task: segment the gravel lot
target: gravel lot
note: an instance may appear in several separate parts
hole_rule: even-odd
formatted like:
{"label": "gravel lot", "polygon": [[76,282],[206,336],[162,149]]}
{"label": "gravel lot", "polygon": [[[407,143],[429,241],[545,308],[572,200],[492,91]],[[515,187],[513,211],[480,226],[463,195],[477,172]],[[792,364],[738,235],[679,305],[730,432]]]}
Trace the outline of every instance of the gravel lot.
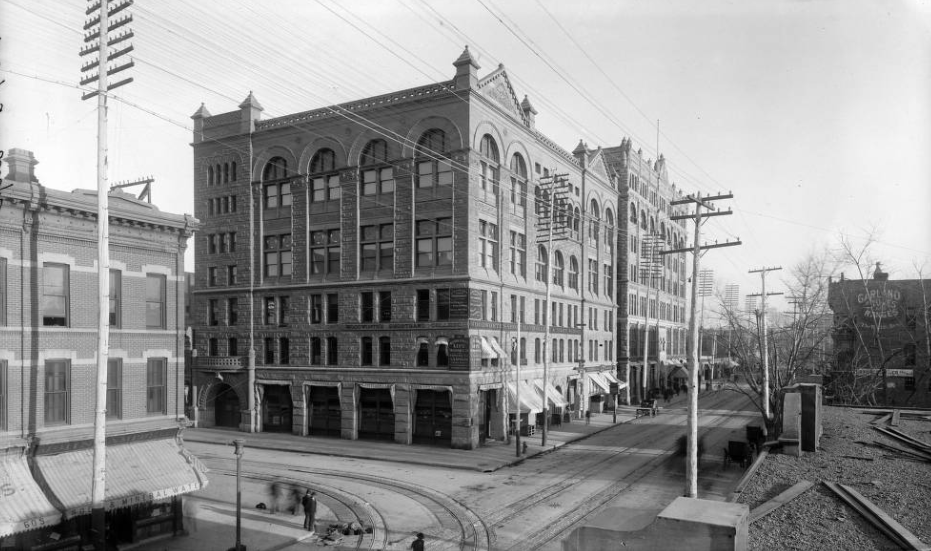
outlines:
{"label": "gravel lot", "polygon": [[[814,550],[876,551],[895,550],[900,548],[820,482],[829,481],[851,486],[927,544],[931,544],[931,463],[914,461],[891,455],[885,451],[856,441],[895,443],[892,439],[873,429],[871,423],[880,416],[867,414],[859,409],[826,406],[823,410],[823,432],[818,453],[803,452],[800,458],[778,453],[769,454],[737,500],[753,509],[801,480],[815,482],[814,486],[787,504],[752,524],[749,531],[749,549],[753,551]],[[931,445],[931,421],[902,416],[897,429]]]}

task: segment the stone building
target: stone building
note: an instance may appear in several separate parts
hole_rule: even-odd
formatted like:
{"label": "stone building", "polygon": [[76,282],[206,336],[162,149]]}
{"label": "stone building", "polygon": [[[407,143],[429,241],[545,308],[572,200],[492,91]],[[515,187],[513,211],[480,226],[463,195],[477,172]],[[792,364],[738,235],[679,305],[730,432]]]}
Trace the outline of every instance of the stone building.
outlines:
{"label": "stone building", "polygon": [[[672,202],[683,197],[682,193],[669,179],[665,158],[661,155],[657,161],[644,159],[641,150],[634,151],[631,139],[623,139],[620,146],[603,149],[608,165],[621,183],[616,211],[620,214],[618,233],[618,325],[617,352],[619,373],[630,382],[631,397],[635,402],[642,397],[644,389],[664,388],[685,377],[686,340],[687,254],[683,252],[659,254],[663,252],[687,247],[687,220],[671,220],[672,216],[683,214],[685,206],[673,206]],[[650,353],[645,354],[644,341]]]}
{"label": "stone building", "polygon": [[[0,549],[76,549],[89,544],[93,444],[96,398],[98,317],[97,190],[59,191],[40,185],[33,172],[37,162],[30,151],[11,149],[5,159],[9,167],[0,207],[0,488]],[[179,331],[184,307],[182,289],[184,251],[197,223],[192,217],[167,213],[116,190],[109,197],[110,272],[107,413],[106,505],[108,521],[120,543],[181,530],[180,495],[203,487],[207,481],[198,462],[181,447],[180,430],[184,412],[180,390],[184,335]]]}
{"label": "stone building", "polygon": [[602,151],[564,150],[534,127],[536,111],[527,98],[519,100],[502,65],[481,78],[467,48],[456,61],[452,80],[263,121],[263,109],[251,93],[237,110],[212,116],[203,105],[193,116],[195,215],[206,223],[196,242],[194,306],[196,421],[203,426],[231,426],[246,431],[279,431],[313,437],[369,438],[470,449],[519,429],[515,410],[521,409],[520,430],[531,433],[542,409],[541,388],[547,388],[554,422],[565,422],[605,403],[616,372],[615,239],[622,183],[609,172]]}
{"label": "stone building", "polygon": [[931,280],[891,280],[877,266],[872,279],[862,280],[846,279],[832,280],[829,289],[829,305],[834,314],[832,338],[835,364],[829,380],[825,382],[826,392],[839,402],[847,403],[868,402],[888,406],[931,407],[931,355],[929,351],[931,303]]}

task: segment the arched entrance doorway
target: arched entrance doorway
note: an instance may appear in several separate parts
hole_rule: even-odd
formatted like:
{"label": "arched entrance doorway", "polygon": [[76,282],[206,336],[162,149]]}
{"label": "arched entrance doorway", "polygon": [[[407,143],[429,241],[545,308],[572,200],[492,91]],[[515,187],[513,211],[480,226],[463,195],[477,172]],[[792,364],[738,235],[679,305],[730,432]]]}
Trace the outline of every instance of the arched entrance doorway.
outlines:
{"label": "arched entrance doorway", "polygon": [[281,432],[288,433],[292,432],[292,419],[293,405],[289,386],[285,385],[269,385],[265,384],[264,388],[262,404],[262,430],[265,432]]}
{"label": "arched entrance doorway", "polygon": [[233,388],[229,384],[221,383],[214,387],[214,408],[215,424],[217,427],[238,428],[241,420],[241,410],[239,398]]}

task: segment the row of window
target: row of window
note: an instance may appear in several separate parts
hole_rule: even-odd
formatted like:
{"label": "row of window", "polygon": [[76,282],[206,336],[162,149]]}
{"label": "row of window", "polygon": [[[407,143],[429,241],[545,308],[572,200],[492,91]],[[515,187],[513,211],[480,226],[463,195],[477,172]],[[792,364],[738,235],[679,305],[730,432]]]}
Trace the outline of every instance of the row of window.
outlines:
{"label": "row of window", "polygon": [[216,185],[228,183],[237,180],[237,162],[225,162],[227,163],[211,165],[207,167],[207,175],[208,185]]}
{"label": "row of window", "polygon": [[[44,379],[44,425],[49,426],[71,424],[72,388],[71,361],[63,359],[45,360]],[[168,363],[166,358],[148,358],[146,369],[146,414],[166,414],[168,403]],[[107,386],[106,407],[107,417],[111,419],[120,419],[123,415],[123,360],[110,358],[107,365]],[[7,366],[5,361],[0,363],[0,430],[6,430],[8,418],[8,391]]]}
{"label": "row of window", "polygon": [[[686,331],[683,329],[667,329],[668,338],[665,338],[658,341],[656,326],[651,323],[649,342],[650,354],[655,357],[658,349],[664,350],[667,354],[682,355],[686,353]],[[634,324],[630,329],[628,342],[629,346],[629,356],[634,359],[643,357],[644,352],[643,341],[645,337],[644,327],[638,324]]]}
{"label": "row of window", "polygon": [[226,233],[210,234],[208,236],[208,254],[231,253],[236,251],[236,232],[224,232]]}
{"label": "row of window", "polygon": [[[635,294],[631,293],[628,298],[628,313],[631,315],[639,315],[646,316],[648,312],[650,317],[657,319],[657,301],[652,298],[648,300],[647,297],[639,297]],[[658,315],[659,319],[674,322],[682,322],[686,321],[685,314],[685,307],[675,305],[661,301],[659,304],[659,310]]]}
{"label": "row of window", "polygon": [[[65,264],[45,263],[42,270],[41,298],[39,307],[43,326],[71,327],[71,303],[70,266]],[[165,275],[157,274],[146,274],[145,293],[145,315],[146,329],[166,329],[166,292],[167,284]],[[122,327],[122,272],[111,268],[109,282],[109,325],[118,328]]]}
{"label": "row of window", "polygon": [[229,195],[231,196],[226,196],[211,198],[207,200],[207,211],[208,216],[229,214],[237,212],[237,195]]}

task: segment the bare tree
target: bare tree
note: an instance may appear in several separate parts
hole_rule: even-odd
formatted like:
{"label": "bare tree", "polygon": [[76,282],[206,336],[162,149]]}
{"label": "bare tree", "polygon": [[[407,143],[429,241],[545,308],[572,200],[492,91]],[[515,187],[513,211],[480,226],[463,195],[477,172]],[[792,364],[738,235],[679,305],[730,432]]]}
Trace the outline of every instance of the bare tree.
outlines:
{"label": "bare tree", "polygon": [[[725,303],[722,297],[720,304],[720,313],[724,320],[726,334],[717,341],[738,364],[734,369],[742,384],[728,383],[724,389],[744,393],[760,411],[770,435],[777,435],[782,411],[782,397],[786,389],[797,382],[797,377],[803,373],[820,373],[823,368],[822,353],[825,343],[829,339],[828,278],[831,272],[831,263],[826,253],[811,253],[789,271],[785,281],[786,295],[792,297],[794,305],[792,315],[769,321],[768,348],[770,371],[770,393],[764,397],[761,348],[760,313],[744,313]],[[768,399],[771,418],[765,419],[764,403]]]}

